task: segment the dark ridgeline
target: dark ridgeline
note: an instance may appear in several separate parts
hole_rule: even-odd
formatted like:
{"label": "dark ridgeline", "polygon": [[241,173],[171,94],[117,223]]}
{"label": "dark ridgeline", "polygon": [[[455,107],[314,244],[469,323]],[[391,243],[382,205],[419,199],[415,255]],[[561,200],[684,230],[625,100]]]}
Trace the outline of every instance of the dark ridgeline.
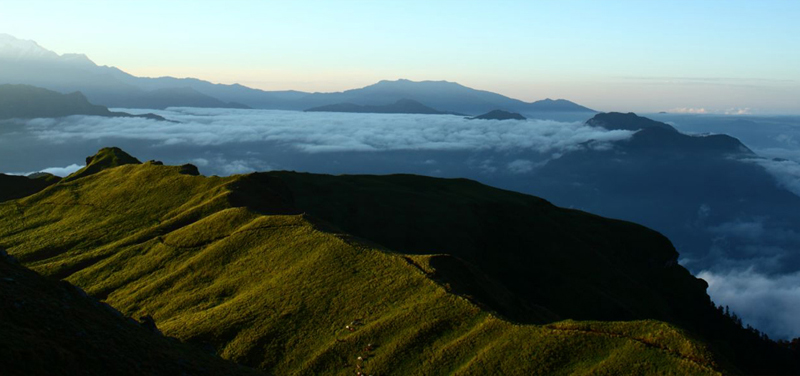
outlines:
{"label": "dark ridgeline", "polygon": [[58,182],[62,178],[49,174],[36,174],[29,176],[22,176],[8,175],[0,173],[0,203],[3,202],[28,196],[44,189],[49,186]]}
{"label": "dark ridgeline", "polygon": [[469,119],[478,120],[526,120],[526,118],[520,114],[501,110],[494,110],[487,113],[478,116],[472,117]]}
{"label": "dark ridgeline", "polygon": [[14,119],[49,118],[55,118],[76,115],[85,115],[109,117],[137,117],[164,121],[163,117],[153,114],[133,115],[122,112],[112,112],[106,106],[91,104],[82,93],[78,92],[63,94],[49,90],[26,85],[1,84],[0,89],[0,120]]}

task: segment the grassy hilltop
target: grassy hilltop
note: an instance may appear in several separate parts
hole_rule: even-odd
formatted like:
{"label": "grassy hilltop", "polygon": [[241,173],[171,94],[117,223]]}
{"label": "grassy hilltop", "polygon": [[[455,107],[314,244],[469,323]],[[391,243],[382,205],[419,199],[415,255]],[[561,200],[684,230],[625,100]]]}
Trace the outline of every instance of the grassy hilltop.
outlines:
{"label": "grassy hilltop", "polygon": [[677,256],[665,238],[642,227],[555,207],[542,200],[465,181],[403,176],[373,177],[332,177],[281,172],[223,178],[198,176],[189,168],[139,162],[118,149],[104,149],[82,170],[32,196],[0,204],[0,245],[26,266],[46,276],[69,281],[129,316],[151,315],[163,334],[213,349],[223,358],[278,374],[313,374],[438,375],[627,374],[631,373],[716,374],[733,366],[700,338],[678,327],[699,298],[709,305],[703,284],[673,262]]}

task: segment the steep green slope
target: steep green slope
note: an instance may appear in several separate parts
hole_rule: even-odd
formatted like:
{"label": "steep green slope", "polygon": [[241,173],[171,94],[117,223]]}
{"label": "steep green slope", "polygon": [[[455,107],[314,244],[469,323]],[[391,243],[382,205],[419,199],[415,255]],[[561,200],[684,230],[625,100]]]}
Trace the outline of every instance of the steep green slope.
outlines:
{"label": "steep green slope", "polygon": [[126,318],[112,308],[95,300],[68,283],[47,280],[35,273],[22,267],[0,249],[0,342],[0,373],[7,376],[18,375],[178,375],[182,374],[201,375],[256,375],[262,373],[227,362],[199,349],[163,336],[155,329]]}
{"label": "steep green slope", "polygon": [[[549,307],[528,306],[531,321],[551,323],[544,325],[514,324],[476,305],[473,298],[456,295],[464,284],[451,285],[440,278],[442,269],[449,275],[474,275],[482,288],[504,290],[477,270],[447,255],[401,255],[341,233],[296,209],[293,203],[299,196],[281,179],[262,174],[226,178],[183,175],[180,168],[147,163],[123,165],[65,181],[27,198],[0,204],[0,244],[27,266],[48,276],[64,278],[129,315],[152,315],[163,333],[191,342],[213,346],[225,358],[281,374],[354,374],[359,368],[369,374],[395,375],[478,374],[609,374],[632,373],[715,374],[719,368],[703,344],[670,324],[654,321],[608,322],[553,322]],[[530,204],[525,211],[532,216],[541,208]],[[119,154],[109,148],[101,154]]]}

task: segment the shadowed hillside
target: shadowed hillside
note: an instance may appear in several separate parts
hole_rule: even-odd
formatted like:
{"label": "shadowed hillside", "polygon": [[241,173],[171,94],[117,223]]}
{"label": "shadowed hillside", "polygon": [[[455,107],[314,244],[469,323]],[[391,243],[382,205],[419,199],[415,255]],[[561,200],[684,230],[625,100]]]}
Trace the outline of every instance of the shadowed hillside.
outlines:
{"label": "shadowed hillside", "polygon": [[0,373],[7,376],[58,375],[256,375],[261,373],[222,360],[199,349],[161,335],[155,327],[134,321],[108,306],[88,296],[81,290],[65,282],[50,281],[19,265],[0,248],[0,341]]}
{"label": "shadowed hillside", "polygon": [[[183,175],[180,168],[153,163],[116,165],[111,162],[98,171],[81,172],[28,198],[0,204],[0,244],[27,266],[47,276],[66,279],[130,316],[152,315],[164,334],[213,347],[225,358],[280,374],[354,374],[357,370],[380,375],[493,374],[522,375],[564,373],[640,373],[715,374],[720,366],[702,343],[672,325],[652,320],[623,322],[557,321],[547,299],[525,307],[526,319],[543,325],[513,323],[494,313],[481,298],[468,295],[490,293],[502,304],[521,303],[496,277],[459,258],[443,255],[442,240],[426,246],[430,254],[403,255],[346,234],[317,219],[307,209],[306,190],[289,181],[290,174],[255,174],[226,178]],[[677,257],[665,239],[641,227],[560,209],[532,197],[492,189],[470,181],[426,179],[432,190],[442,190],[453,209],[473,210],[483,195],[519,208],[515,218],[538,217],[544,229],[572,227],[614,244],[656,239],[652,250],[621,249],[609,258],[631,257],[630,264],[639,263],[648,270],[673,270],[702,291],[702,284],[671,263]],[[548,242],[542,242],[542,256],[520,253],[517,257],[551,262],[548,277],[592,270],[568,265],[594,252],[585,234],[560,249],[561,256],[548,260]],[[406,191],[403,181],[423,178],[401,177],[373,177],[368,187],[382,187],[389,195]],[[123,161],[130,157],[117,149],[104,149],[89,161]],[[591,293],[562,298],[611,315],[602,301],[579,301]],[[578,288],[557,286],[571,279],[559,278],[534,289],[580,292]],[[459,226],[445,218],[419,218],[419,226]],[[615,240],[602,232],[619,227],[631,232],[627,239]],[[507,219],[489,212],[480,214],[496,226],[485,229],[485,236]],[[510,240],[497,239],[496,260],[505,257],[502,249]],[[416,232],[414,227],[397,228],[400,239]],[[598,287],[614,294],[616,283]],[[454,233],[467,234],[474,229],[465,225]],[[527,273],[534,274],[547,270],[543,266]]]}
{"label": "shadowed hillside", "polygon": [[41,174],[29,177],[0,174],[0,202],[2,202],[27,196],[40,191],[45,188],[59,181],[61,179],[51,174]]}
{"label": "shadowed hillside", "polygon": [[[399,252],[418,254],[447,254],[459,258],[435,258],[430,261],[437,269],[437,277],[481,304],[517,321],[534,323],[543,318],[542,307],[560,319],[607,320],[657,319],[676,324],[702,336],[744,373],[763,374],[796,374],[800,368],[800,357],[797,352],[767,339],[725,316],[707,297],[705,281],[697,279],[676,262],[678,255],[669,240],[656,232],[628,222],[611,220],[578,211],[559,208],[535,197],[497,189],[463,179],[439,179],[408,175],[371,176],[367,175],[334,176],[270,171],[269,176],[279,177],[290,187],[297,207],[340,228],[345,232],[372,240]],[[452,264],[469,263],[470,268],[453,269]]]}

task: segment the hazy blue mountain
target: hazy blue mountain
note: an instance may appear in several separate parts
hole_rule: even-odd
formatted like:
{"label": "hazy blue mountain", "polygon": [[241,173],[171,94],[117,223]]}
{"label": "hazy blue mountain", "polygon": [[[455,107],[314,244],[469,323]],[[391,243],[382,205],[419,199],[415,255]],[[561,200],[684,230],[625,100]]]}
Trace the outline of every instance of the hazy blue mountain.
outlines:
{"label": "hazy blue mountain", "polygon": [[495,109],[499,109],[526,114],[538,113],[553,117],[563,114],[593,114],[593,110],[563,99],[555,100],[548,99],[529,103],[491,92],[472,89],[456,83],[444,81],[428,81],[416,82],[407,80],[383,81],[363,88],[331,93],[308,93],[296,91],[263,91],[236,84],[232,85],[216,84],[193,78],[160,77],[156,78],[136,77],[114,67],[98,66],[85,55],[73,54],[59,55],[40,46],[32,41],[20,40],[5,34],[0,34],[0,83],[27,84],[65,93],[80,91],[92,102],[110,107],[162,109],[168,107],[187,106],[191,107],[252,108],[302,111],[310,108],[347,103],[365,106],[385,105],[404,99],[413,100],[442,112],[478,115]]}
{"label": "hazy blue mountain", "polygon": [[629,130],[634,131],[653,128],[658,128],[674,132],[678,131],[670,125],[643,117],[641,117],[633,113],[629,113],[625,114],[612,112],[613,113],[600,113],[589,119],[586,123],[593,126],[600,127],[610,130]]}
{"label": "hazy blue mountain", "polygon": [[299,110],[303,107],[293,103],[309,94],[298,91],[265,91],[251,88],[238,84],[229,85],[213,83],[194,78],[159,77],[155,78],[134,76],[116,69],[112,73],[113,77],[120,82],[151,91],[179,88],[186,88],[231,104],[235,107],[247,106],[252,108],[269,109],[289,109]]}
{"label": "hazy blue mountain", "polygon": [[128,75],[116,68],[97,65],[84,55],[76,54],[59,55],[43,48],[32,41],[20,40],[5,34],[0,34],[0,84],[27,84],[65,93],[82,92],[91,102],[109,107],[126,107],[163,108],[177,106],[206,107],[225,107],[242,108],[244,105],[226,103],[186,86],[174,86],[166,90],[151,90],[132,83],[123,78]]}
{"label": "hazy blue mountain", "polygon": [[478,115],[496,109],[524,113],[547,112],[566,112],[591,113],[595,111],[565,100],[546,100],[529,103],[514,99],[495,93],[469,88],[454,82],[440,81],[426,81],[418,82],[402,79],[394,81],[385,80],[363,88],[350,90],[338,93],[313,93],[300,100],[309,107],[319,106],[335,103],[350,103],[362,105],[379,105],[403,99],[411,99],[442,111]]}
{"label": "hazy blue mountain", "polygon": [[[597,114],[588,124],[614,129],[638,130],[630,139],[616,142],[612,148],[604,149],[586,148],[552,159],[527,177],[518,175],[494,176],[490,183],[506,188],[524,192],[534,192],[560,205],[577,208],[602,215],[641,223],[667,235],[686,258],[688,267],[696,271],[718,267],[744,267],[751,265],[764,274],[794,272],[792,265],[798,265],[800,254],[794,251],[800,244],[800,238],[793,235],[796,223],[800,223],[800,198],[777,184],[774,177],[755,161],[762,159],[737,139],[726,135],[689,135],[681,133],[668,125],[631,114]],[[768,254],[782,261],[778,263],[755,263],[750,260]]]}
{"label": "hazy blue mountain", "polygon": [[494,110],[479,116],[473,117],[470,119],[483,120],[525,120],[526,118],[518,113],[514,113],[501,110]]}
{"label": "hazy blue mountain", "polygon": [[343,103],[316,107],[304,110],[310,112],[334,112],[357,113],[385,113],[408,114],[432,114],[439,115],[444,114],[461,115],[456,113],[443,112],[424,105],[416,101],[407,99],[401,99],[391,104],[381,105],[360,105],[349,103]]}
{"label": "hazy blue mountain", "polygon": [[54,118],[75,115],[86,115],[110,117],[142,117],[157,120],[166,120],[162,117],[154,114],[133,115],[122,112],[113,112],[104,106],[91,104],[83,94],[79,92],[64,94],[49,90],[27,85],[0,84],[0,120],[19,118],[23,119],[40,118]]}

